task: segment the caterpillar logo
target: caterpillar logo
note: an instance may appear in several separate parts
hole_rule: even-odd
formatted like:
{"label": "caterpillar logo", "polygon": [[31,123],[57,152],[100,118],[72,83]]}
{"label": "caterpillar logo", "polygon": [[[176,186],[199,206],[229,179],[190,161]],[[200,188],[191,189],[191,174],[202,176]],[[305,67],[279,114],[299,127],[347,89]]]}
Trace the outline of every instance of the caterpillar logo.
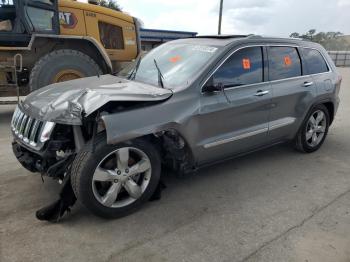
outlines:
{"label": "caterpillar logo", "polygon": [[64,27],[65,28],[70,28],[70,29],[75,27],[78,21],[74,13],[68,12],[59,12],[59,17],[60,25]]}

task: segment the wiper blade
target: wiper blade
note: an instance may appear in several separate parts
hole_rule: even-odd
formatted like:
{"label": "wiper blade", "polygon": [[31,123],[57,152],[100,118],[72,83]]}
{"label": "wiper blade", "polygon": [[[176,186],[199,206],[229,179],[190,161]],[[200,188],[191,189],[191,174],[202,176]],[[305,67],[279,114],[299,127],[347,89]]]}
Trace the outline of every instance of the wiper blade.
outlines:
{"label": "wiper blade", "polygon": [[163,89],[164,87],[163,78],[164,80],[164,78],[161,72],[161,70],[160,70],[158,65],[156,59],[154,59],[154,63],[156,68],[158,72],[158,85],[160,85]]}
{"label": "wiper blade", "polygon": [[134,68],[130,74],[128,78],[129,79],[134,80],[136,76],[136,74],[140,65],[141,59],[142,58],[140,55],[139,57]]}

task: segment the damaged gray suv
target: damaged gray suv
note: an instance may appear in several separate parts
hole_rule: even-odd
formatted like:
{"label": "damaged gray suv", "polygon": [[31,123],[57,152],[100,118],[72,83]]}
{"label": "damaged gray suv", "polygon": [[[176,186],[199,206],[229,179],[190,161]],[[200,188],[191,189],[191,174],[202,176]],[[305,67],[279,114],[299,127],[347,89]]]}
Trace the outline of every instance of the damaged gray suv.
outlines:
{"label": "damaged gray suv", "polygon": [[151,198],[159,186],[165,167],[170,167],[178,173],[186,174],[204,166],[282,142],[293,141],[298,150],[309,153],[318,150],[325,139],[338,107],[341,78],[326,51],[318,44],[296,39],[267,38],[252,36],[206,36],[172,41],[157,47],[142,58],[137,59],[131,69],[124,70],[120,74],[86,78],[50,85],[30,94],[16,109],[11,124],[14,138],[13,150],[20,163],[27,169],[62,181],[72,193],[68,202],[58,204],[59,216],[77,199],[96,215],[109,218],[121,217],[134,211]]}

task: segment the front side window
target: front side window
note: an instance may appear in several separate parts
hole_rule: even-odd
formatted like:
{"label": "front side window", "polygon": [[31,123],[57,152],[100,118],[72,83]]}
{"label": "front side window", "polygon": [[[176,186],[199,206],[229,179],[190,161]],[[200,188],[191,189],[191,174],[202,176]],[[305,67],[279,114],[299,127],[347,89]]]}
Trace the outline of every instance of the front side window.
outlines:
{"label": "front side window", "polygon": [[14,6],[14,4],[13,0],[0,0],[0,7],[2,7],[5,6],[3,7],[10,6]]}
{"label": "front side window", "polygon": [[47,10],[29,6],[27,7],[26,8],[26,14],[28,15],[30,22],[31,27],[32,25],[34,31],[43,32],[48,31],[52,31],[53,29],[53,22],[54,12],[52,11]]}
{"label": "front side window", "polygon": [[301,61],[297,49],[293,47],[268,47],[269,73],[269,81],[301,76]]}
{"label": "front side window", "polygon": [[16,10],[14,4],[12,0],[0,0],[0,33],[4,31],[5,32],[7,32],[12,31],[15,18],[16,18]]}
{"label": "front side window", "polygon": [[31,2],[36,3],[45,4],[49,5],[53,5],[54,4],[54,0],[31,0]]}
{"label": "front side window", "polygon": [[307,48],[303,48],[303,55],[307,66],[308,72],[308,74],[315,74],[320,73],[327,72],[330,70],[329,69],[323,57],[320,53],[320,52],[314,49]]}
{"label": "front side window", "polygon": [[263,82],[263,62],[262,47],[248,47],[239,50],[229,57],[219,69],[214,73],[213,78],[213,85],[221,84],[225,87],[230,87],[244,85],[252,84],[256,83]]}
{"label": "front side window", "polygon": [[106,49],[124,49],[124,42],[122,28],[118,26],[99,21],[98,24],[100,36],[100,39],[103,45]]}

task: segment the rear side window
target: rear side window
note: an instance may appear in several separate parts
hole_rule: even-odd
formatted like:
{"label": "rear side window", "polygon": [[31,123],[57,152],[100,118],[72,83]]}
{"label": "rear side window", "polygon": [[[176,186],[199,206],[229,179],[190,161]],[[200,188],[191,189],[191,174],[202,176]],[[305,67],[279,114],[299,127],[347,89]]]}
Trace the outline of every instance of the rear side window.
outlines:
{"label": "rear side window", "polygon": [[213,80],[214,84],[222,83],[226,87],[230,87],[251,84],[258,83],[263,81],[263,58],[262,51],[261,47],[248,47],[239,50],[230,56],[221,67],[215,72],[213,76]]}
{"label": "rear side window", "polygon": [[297,49],[293,47],[268,47],[269,73],[269,80],[276,80],[293,77],[301,76],[301,63],[299,55]]}
{"label": "rear side window", "polygon": [[315,74],[320,73],[327,72],[330,70],[329,69],[323,57],[320,52],[314,49],[307,48],[303,48],[303,54],[306,64],[308,70],[308,74]]}
{"label": "rear side window", "polygon": [[100,36],[100,39],[103,45],[106,49],[124,49],[124,44],[122,28],[118,26],[99,21],[98,24]]}

